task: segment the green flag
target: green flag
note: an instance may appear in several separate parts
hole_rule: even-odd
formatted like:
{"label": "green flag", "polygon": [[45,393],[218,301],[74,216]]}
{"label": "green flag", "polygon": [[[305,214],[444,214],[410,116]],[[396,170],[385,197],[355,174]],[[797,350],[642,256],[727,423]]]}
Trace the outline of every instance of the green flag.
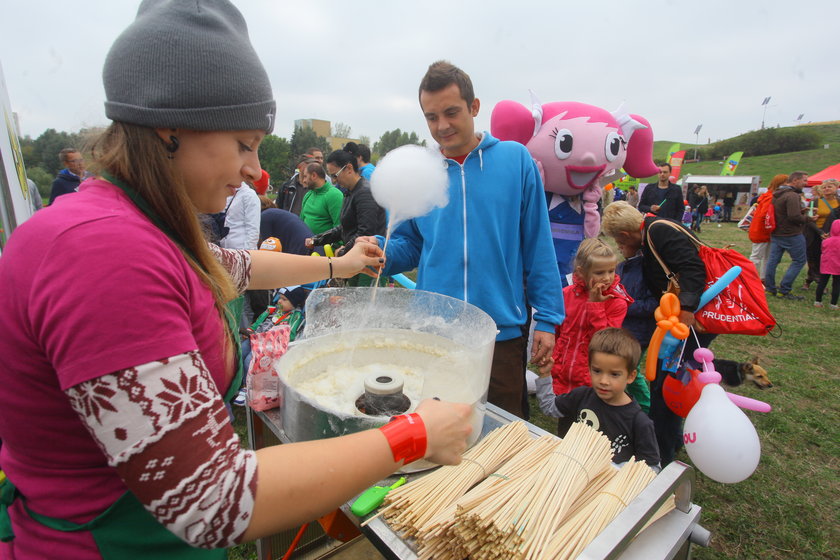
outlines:
{"label": "green flag", "polygon": [[721,176],[729,176],[734,175],[736,169],[739,163],[742,156],[744,152],[740,151],[736,152],[729,156],[725,162],[723,168],[721,172]]}
{"label": "green flag", "polygon": [[615,182],[615,187],[625,191],[631,186],[632,186],[638,189],[638,187],[640,180],[629,175],[622,168],[621,172],[626,174],[619,180]]}
{"label": "green flag", "polygon": [[671,145],[671,146],[668,150],[667,154],[666,159],[665,161],[670,164],[672,156],[677,152],[680,151],[680,143],[675,143]]}

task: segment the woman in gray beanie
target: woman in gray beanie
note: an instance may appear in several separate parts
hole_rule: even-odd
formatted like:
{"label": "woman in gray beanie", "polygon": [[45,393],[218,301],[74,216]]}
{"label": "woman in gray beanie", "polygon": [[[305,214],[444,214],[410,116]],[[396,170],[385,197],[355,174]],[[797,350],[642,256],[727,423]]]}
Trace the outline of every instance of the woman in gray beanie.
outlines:
{"label": "woman in gray beanie", "polygon": [[336,276],[346,278],[383,262],[381,250],[361,242],[344,256],[329,260],[261,251],[230,251],[206,244],[196,213],[219,211],[238,184],[260,178],[257,147],[274,125],[275,105],[266,73],[252,47],[242,15],[226,0],[144,0],[134,23],[117,38],[105,63],[106,114],[114,121],[94,147],[98,176],[85,182],[75,197],[64,197],[17,228],[4,248],[0,268],[0,351],[5,367],[0,370],[0,462],[8,478],[0,488],[0,558],[44,558],[223,558],[223,548],[319,517],[408,462],[424,457],[440,463],[458,463],[469,431],[469,406],[429,401],[385,427],[340,438],[250,451],[241,448],[222,401],[236,394],[240,372],[229,303],[246,289],[268,289]]}

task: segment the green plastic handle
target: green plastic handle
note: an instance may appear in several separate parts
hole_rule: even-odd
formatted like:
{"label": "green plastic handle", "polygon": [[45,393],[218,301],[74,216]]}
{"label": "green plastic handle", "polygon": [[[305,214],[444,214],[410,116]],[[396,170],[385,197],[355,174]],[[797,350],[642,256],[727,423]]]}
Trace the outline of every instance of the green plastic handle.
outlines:
{"label": "green plastic handle", "polygon": [[402,477],[390,486],[373,486],[361,494],[351,506],[351,512],[358,517],[364,517],[380,506],[389,492],[405,483],[406,481],[405,477]]}

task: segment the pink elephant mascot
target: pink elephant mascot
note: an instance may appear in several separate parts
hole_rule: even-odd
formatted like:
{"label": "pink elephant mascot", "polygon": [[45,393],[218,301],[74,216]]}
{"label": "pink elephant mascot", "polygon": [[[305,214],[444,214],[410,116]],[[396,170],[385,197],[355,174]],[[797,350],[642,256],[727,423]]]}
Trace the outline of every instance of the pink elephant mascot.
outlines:
{"label": "pink elephant mascot", "polygon": [[648,122],[640,116],[623,113],[620,109],[613,113],[601,108],[577,102],[554,102],[541,105],[532,95],[532,110],[514,101],[501,101],[494,107],[491,118],[491,134],[501,140],[514,140],[525,145],[536,162],[544,183],[557,262],[565,284],[565,276],[571,272],[578,245],[584,238],[597,236],[600,229],[600,217],[597,206],[604,185],[618,178],[622,167],[631,177],[646,177],[658,173],[658,168],[652,159],[653,134]]}

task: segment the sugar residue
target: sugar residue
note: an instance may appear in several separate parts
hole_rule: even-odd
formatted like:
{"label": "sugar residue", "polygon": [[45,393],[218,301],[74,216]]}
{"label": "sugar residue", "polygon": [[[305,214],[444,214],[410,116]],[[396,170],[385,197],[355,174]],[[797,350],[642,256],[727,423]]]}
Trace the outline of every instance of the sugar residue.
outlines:
{"label": "sugar residue", "polygon": [[402,367],[381,363],[374,363],[359,367],[346,366],[331,368],[316,376],[301,382],[296,389],[306,397],[318,403],[325,408],[348,415],[364,416],[355,406],[356,399],[364,392],[364,380],[371,375],[386,375],[395,373],[401,375],[404,381],[404,393],[411,401],[410,411],[414,409],[420,401],[424,377],[422,373],[414,368]]}

